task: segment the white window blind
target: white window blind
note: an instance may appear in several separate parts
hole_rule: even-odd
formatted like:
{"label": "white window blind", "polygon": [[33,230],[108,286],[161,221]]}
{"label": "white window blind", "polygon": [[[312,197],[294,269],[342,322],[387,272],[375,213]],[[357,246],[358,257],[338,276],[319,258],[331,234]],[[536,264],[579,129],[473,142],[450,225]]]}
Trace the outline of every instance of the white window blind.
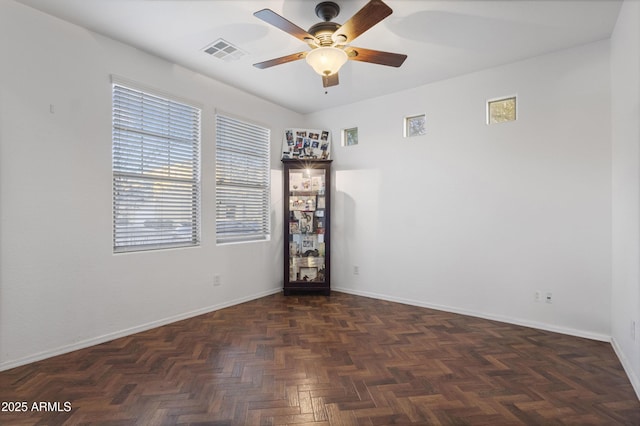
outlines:
{"label": "white window blind", "polygon": [[200,109],[195,107],[130,88],[114,83],[113,88],[113,151],[113,246],[115,252],[191,246],[199,244],[200,175]]}
{"label": "white window blind", "polygon": [[216,233],[217,243],[265,240],[269,238],[269,201],[270,187],[269,162],[270,130],[256,125],[218,114],[216,120]]}

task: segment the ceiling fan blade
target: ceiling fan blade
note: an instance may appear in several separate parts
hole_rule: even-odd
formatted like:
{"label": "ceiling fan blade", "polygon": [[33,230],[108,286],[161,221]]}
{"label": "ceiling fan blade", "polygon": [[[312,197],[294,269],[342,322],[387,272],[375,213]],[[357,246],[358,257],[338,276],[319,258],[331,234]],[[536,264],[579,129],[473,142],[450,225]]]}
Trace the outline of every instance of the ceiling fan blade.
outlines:
{"label": "ceiling fan blade", "polygon": [[366,62],[395,67],[400,67],[407,57],[407,55],[387,52],[356,47],[349,47],[344,50],[348,53],[348,60],[352,60]]}
{"label": "ceiling fan blade", "polygon": [[305,58],[308,52],[300,52],[285,56],[277,58],[254,64],[253,65],[254,67],[262,69],[286,63],[291,62]]}
{"label": "ceiling fan blade", "polygon": [[322,76],[323,83],[323,87],[325,87],[325,88],[338,85],[339,83],[338,73],[334,73],[334,74],[327,76]]}
{"label": "ceiling fan blade", "polygon": [[350,43],[360,35],[381,21],[392,13],[392,9],[380,0],[371,0],[350,19],[341,26],[332,36],[333,42],[340,44]]}
{"label": "ceiling fan blade", "polygon": [[289,21],[280,15],[269,9],[264,9],[254,13],[254,16],[297,38],[306,43],[319,43],[319,40],[303,29]]}

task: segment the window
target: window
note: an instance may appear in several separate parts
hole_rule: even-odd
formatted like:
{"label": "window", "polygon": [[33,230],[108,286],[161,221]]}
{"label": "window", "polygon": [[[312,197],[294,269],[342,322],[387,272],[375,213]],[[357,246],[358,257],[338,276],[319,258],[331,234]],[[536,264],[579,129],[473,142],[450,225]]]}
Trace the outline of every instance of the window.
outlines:
{"label": "window", "polygon": [[190,246],[199,245],[200,173],[200,108],[188,105],[114,83],[113,88],[113,127],[112,131],[113,149],[113,242],[114,252],[121,252]]}
{"label": "window", "polygon": [[270,130],[265,128],[222,115],[216,115],[216,235],[218,243],[265,240],[269,238],[269,197],[270,191],[269,172]]}

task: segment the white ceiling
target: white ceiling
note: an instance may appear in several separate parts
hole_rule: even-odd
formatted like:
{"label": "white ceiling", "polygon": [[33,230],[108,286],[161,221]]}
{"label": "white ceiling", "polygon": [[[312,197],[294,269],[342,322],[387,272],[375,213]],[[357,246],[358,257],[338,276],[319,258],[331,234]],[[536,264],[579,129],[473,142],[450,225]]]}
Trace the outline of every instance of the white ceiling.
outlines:
{"label": "white ceiling", "polygon": [[[355,40],[353,46],[407,54],[408,58],[400,68],[350,61],[340,70],[340,85],[324,90],[320,77],[303,60],[259,70],[251,64],[309,49],[306,44],[254,17],[253,12],[267,7],[306,30],[320,20],[313,11],[319,1],[297,0],[15,0],[24,4],[136,47],[301,113],[306,113],[362,100],[546,53],[610,37],[621,5],[617,0],[468,1],[384,0],[394,10],[393,14]],[[237,61],[224,61],[204,53],[202,49],[221,37],[248,53]],[[341,13],[334,21],[342,24],[366,4],[368,0],[333,0],[341,6]]]}

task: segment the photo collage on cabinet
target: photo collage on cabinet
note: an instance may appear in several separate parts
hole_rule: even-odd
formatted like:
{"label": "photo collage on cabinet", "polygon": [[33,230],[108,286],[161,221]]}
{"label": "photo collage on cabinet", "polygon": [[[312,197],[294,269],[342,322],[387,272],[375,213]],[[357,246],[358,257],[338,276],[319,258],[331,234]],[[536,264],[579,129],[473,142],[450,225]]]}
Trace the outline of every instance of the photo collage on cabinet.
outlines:
{"label": "photo collage on cabinet", "polygon": [[289,171],[289,239],[290,281],[324,281],[325,269],[325,223],[326,218],[325,195],[325,169],[298,169]]}
{"label": "photo collage on cabinet", "polygon": [[330,157],[330,148],[331,138],[330,131],[326,130],[293,128],[285,129],[282,150],[282,159],[301,159],[328,160]]}

